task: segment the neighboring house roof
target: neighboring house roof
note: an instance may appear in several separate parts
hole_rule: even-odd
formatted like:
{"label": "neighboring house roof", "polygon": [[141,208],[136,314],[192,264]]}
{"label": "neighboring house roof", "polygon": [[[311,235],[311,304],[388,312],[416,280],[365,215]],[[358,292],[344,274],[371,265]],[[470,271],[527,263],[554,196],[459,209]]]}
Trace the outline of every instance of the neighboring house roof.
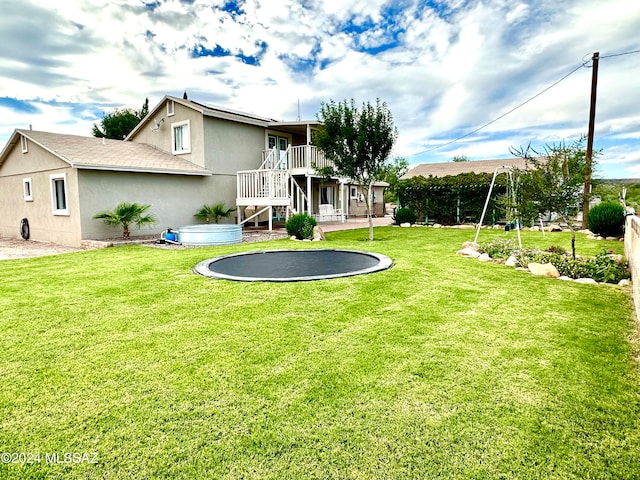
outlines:
{"label": "neighboring house roof", "polygon": [[432,177],[441,177],[450,175],[454,176],[464,173],[494,173],[495,169],[503,166],[521,169],[526,169],[525,159],[521,158],[509,158],[507,159],[500,159],[482,160],[459,162],[431,163],[420,164],[414,167],[401,177],[401,179],[408,179],[417,176]]}
{"label": "neighboring house roof", "polygon": [[300,127],[301,131],[307,124],[316,125],[320,122],[316,120],[285,122],[281,122],[274,119],[263,117],[253,114],[249,114],[224,107],[206,105],[202,103],[166,95],[149,113],[127,136],[125,140],[132,138],[138,131],[146,126],[151,118],[160,116],[164,117],[166,113],[162,111],[166,100],[171,100],[176,103],[199,112],[204,116],[221,119],[258,126],[265,128],[274,127]]}
{"label": "neighboring house roof", "polygon": [[145,144],[115,140],[18,129],[14,133],[0,155],[0,166],[4,162],[11,148],[19,142],[22,135],[68,164],[72,167],[80,169],[118,171],[188,175],[211,175],[211,172],[189,161]]}

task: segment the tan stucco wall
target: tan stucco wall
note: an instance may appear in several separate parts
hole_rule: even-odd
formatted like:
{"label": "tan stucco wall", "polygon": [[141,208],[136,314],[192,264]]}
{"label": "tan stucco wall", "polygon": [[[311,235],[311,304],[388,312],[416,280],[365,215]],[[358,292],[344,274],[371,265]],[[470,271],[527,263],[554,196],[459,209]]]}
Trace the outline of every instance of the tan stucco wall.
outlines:
{"label": "tan stucco wall", "polygon": [[[0,168],[0,237],[20,238],[20,222],[22,218],[28,218],[30,229],[30,240],[51,242],[75,246],[80,244],[80,229],[77,187],[77,172],[67,164],[33,143],[28,142],[28,153],[22,153],[19,143],[9,153],[7,158]],[[68,216],[54,215],[52,209],[51,174],[66,173]],[[23,178],[31,178],[33,201],[24,201]]]}
{"label": "tan stucco wall", "polygon": [[266,148],[266,129],[262,127],[228,121],[205,116],[204,125],[205,167],[215,173],[235,175],[237,171],[255,169],[260,168],[262,151]]}
{"label": "tan stucco wall", "polygon": [[[366,195],[366,190],[364,190],[358,186],[356,187],[358,192],[364,200],[360,201],[350,197],[350,189],[355,185],[347,185],[345,188],[345,192],[349,202],[349,206],[348,211],[350,215],[366,215],[366,204],[363,197]],[[372,213],[376,216],[380,217],[384,216],[384,187],[373,187],[374,197],[372,208]]]}
{"label": "tan stucco wall", "polygon": [[[81,213],[82,239],[101,239],[118,237],[122,233],[120,228],[107,226],[101,221],[92,218],[98,211],[113,210],[118,203],[126,201],[152,205],[149,211],[158,218],[158,224],[154,228],[145,227],[139,230],[135,227],[131,231],[131,236],[158,234],[167,228],[200,223],[193,215],[204,204],[217,203],[223,201],[228,208],[235,208],[236,177],[232,176],[215,175],[206,177],[156,174],[93,171],[85,170],[79,172],[79,189],[82,206]],[[225,219],[220,223],[235,222],[235,211],[229,219]]]}
{"label": "tan stucco wall", "polygon": [[[172,137],[171,133],[173,124],[189,120],[191,153],[185,154],[178,154],[177,157],[187,160],[205,168],[204,149],[204,137],[203,116],[199,112],[175,102],[174,105],[174,115],[167,117],[166,100],[154,117],[150,117],[148,124],[139,130],[130,140],[137,143],[143,143],[154,146],[170,154],[172,153]],[[150,127],[154,119],[159,122],[164,119],[159,128],[154,132]]]}
{"label": "tan stucco wall", "polygon": [[[335,198],[334,201],[334,208],[340,208],[340,186],[339,182],[320,182],[319,179],[314,179],[312,183],[312,212],[315,214],[319,213],[320,197],[321,193],[320,191],[322,186],[333,186]],[[359,201],[350,198],[350,189],[353,185],[344,184],[344,196],[345,206],[349,206],[343,210],[345,214],[354,215],[366,215],[366,204],[363,196],[367,194],[360,187],[356,187],[362,196],[363,200]],[[384,187],[374,187],[374,194],[375,199],[372,206],[372,213],[376,216],[384,216],[384,205],[383,201]],[[300,181],[298,178],[298,183],[302,186],[306,185],[306,181]]]}

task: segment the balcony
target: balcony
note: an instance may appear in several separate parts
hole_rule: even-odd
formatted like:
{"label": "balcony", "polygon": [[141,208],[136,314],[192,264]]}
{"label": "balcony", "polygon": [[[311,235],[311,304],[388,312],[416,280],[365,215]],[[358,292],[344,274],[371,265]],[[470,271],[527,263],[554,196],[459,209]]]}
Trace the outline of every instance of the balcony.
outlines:
{"label": "balcony", "polygon": [[317,172],[316,168],[324,168],[333,164],[323,156],[325,155],[313,145],[290,146],[286,151],[280,152],[276,150],[267,150],[262,152],[262,164],[260,169],[267,169],[288,170],[293,175],[315,174]]}

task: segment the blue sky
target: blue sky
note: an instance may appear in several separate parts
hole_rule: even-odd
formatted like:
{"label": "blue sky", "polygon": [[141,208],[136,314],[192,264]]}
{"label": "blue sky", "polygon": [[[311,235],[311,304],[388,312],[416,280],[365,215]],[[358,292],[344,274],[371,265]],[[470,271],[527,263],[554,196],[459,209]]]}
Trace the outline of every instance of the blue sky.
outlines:
{"label": "blue sky", "polygon": [[[640,53],[610,56],[640,49],[640,2],[628,0],[427,0],[329,0],[219,0],[75,0],[71,2],[39,2],[32,0],[2,0],[0,7],[0,148],[17,127],[90,136],[92,123],[99,121],[104,111],[117,107],[140,107],[147,96],[152,106],[166,94],[181,96],[186,89],[191,99],[282,120],[296,120],[299,100],[302,118],[314,119],[322,101],[353,98],[359,103],[380,98],[388,103],[400,134],[393,154],[405,157],[411,164],[448,161],[460,154],[473,159],[510,157],[509,148],[530,144],[538,148],[559,141],[572,142],[587,132],[591,75],[590,56],[597,50],[603,58],[599,70],[595,148],[603,150],[598,162],[598,176],[609,178],[640,177]],[[493,120],[538,93],[584,63],[573,75],[517,110],[465,139],[437,148]]]}

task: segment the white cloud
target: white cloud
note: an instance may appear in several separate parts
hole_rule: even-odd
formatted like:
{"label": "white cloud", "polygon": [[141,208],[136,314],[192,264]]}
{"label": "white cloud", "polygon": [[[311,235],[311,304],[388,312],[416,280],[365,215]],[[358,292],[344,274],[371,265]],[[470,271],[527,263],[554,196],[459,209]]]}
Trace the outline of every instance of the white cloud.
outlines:
{"label": "white cloud", "polygon": [[[400,131],[396,152],[406,155],[444,143],[491,121],[559,79],[595,51],[607,54],[638,49],[637,26],[640,22],[640,3],[626,0],[587,0],[519,2],[504,0],[438,2],[435,9],[420,2],[391,2],[387,0],[321,0],[245,1],[240,14],[219,10],[224,0],[162,1],[154,9],[126,0],[82,0],[44,5],[31,0],[4,0],[0,6],[0,55],[3,59],[0,75],[0,97],[29,101],[58,101],[58,105],[87,104],[89,115],[116,106],[139,106],[147,95],[153,104],[166,94],[180,95],[186,88],[191,98],[280,119],[295,119],[298,98],[309,118],[314,116],[322,100],[352,98],[359,102],[379,97],[388,102]],[[430,159],[447,160],[458,153],[473,158],[507,156],[509,146],[533,142],[537,144],[572,138],[586,132],[591,70],[583,69],[521,108],[469,138],[428,154]],[[604,147],[603,166],[631,165],[638,161],[632,151],[640,145],[637,81],[640,74],[640,54],[601,59],[599,75],[596,141]],[[1,103],[0,142],[7,139],[14,127],[32,123],[39,128],[82,134],[90,133],[91,120],[77,120],[79,109],[38,103],[41,114],[24,114]],[[230,55],[194,58],[191,51],[200,45],[210,50],[226,49]],[[390,44],[394,47],[373,56],[362,50]],[[259,65],[244,64],[239,56],[259,57]]]}

